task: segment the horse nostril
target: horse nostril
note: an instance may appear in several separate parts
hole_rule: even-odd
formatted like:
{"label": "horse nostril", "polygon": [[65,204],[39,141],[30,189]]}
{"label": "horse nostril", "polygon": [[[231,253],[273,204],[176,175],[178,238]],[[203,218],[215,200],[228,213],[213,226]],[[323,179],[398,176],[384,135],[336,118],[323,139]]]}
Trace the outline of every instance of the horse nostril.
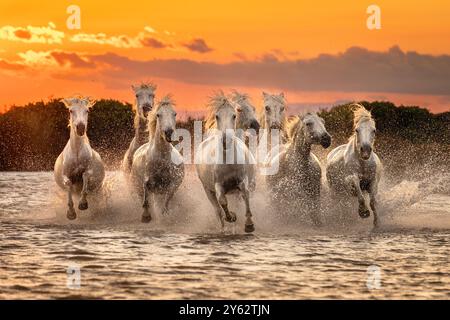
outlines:
{"label": "horse nostril", "polygon": [[82,135],[84,135],[86,128],[86,126],[85,125],[81,123],[82,124],[77,124],[76,127],[77,134],[81,136]]}
{"label": "horse nostril", "polygon": [[321,144],[324,148],[328,148],[331,144],[331,136],[329,135],[324,135],[321,140]]}
{"label": "horse nostril", "polygon": [[260,123],[259,125],[258,121],[254,120],[254,122],[253,120],[250,126],[250,128],[255,130],[256,132],[257,133],[258,133],[260,128]]}
{"label": "horse nostril", "polygon": [[173,129],[166,129],[165,132],[166,139],[170,141],[172,140],[172,136],[174,131]]}

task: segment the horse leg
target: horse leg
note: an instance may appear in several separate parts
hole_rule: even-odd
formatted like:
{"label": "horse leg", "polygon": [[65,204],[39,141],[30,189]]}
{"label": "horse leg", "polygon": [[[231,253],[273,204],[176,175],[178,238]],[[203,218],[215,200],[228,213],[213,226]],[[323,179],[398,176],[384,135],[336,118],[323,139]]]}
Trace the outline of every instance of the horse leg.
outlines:
{"label": "horse leg", "polygon": [[234,212],[230,212],[228,209],[228,204],[223,187],[218,183],[216,183],[215,186],[217,200],[223,210],[225,214],[225,221],[232,223],[236,221],[236,215]]}
{"label": "horse leg", "polygon": [[81,193],[81,196],[78,208],[80,209],[78,210],[84,210],[88,209],[88,203],[86,198],[87,196],[88,188],[89,184],[90,174],[89,170],[88,170],[84,172],[82,176],[83,180],[83,185]]}
{"label": "horse leg", "polygon": [[147,184],[148,183],[147,180],[146,180],[143,185],[144,194],[143,198],[143,202],[142,206],[143,208],[143,212],[141,220],[141,222],[145,223],[149,223],[152,219],[150,205],[149,201],[150,193]]}
{"label": "horse leg", "polygon": [[250,233],[255,231],[254,222],[253,224],[252,218],[252,214],[250,206],[250,194],[248,185],[248,181],[247,179],[240,184],[240,189],[242,193],[245,202],[246,210],[245,232]]}
{"label": "horse leg", "polygon": [[373,212],[374,216],[373,224],[376,229],[379,225],[379,223],[378,216],[376,208],[377,204],[377,187],[373,185],[376,183],[372,183],[372,185],[369,192],[370,200],[370,206]]}
{"label": "horse leg", "polygon": [[360,186],[360,182],[358,176],[356,175],[351,175],[353,176],[349,176],[345,179],[347,180],[347,184],[350,188],[350,192],[355,194],[357,196],[359,205],[359,214],[361,218],[368,218],[370,215],[370,209],[367,207],[365,199]]}
{"label": "horse leg", "polygon": [[168,207],[169,203],[173,197],[175,193],[175,190],[170,190],[166,196],[164,201],[164,205],[162,213],[163,215],[167,215],[168,213]]}
{"label": "horse leg", "polygon": [[221,225],[222,231],[224,227],[224,220],[222,211],[223,211],[222,207],[220,206],[216,196],[216,194],[214,191],[208,190],[205,187],[205,191],[208,198],[214,207],[216,214]]}
{"label": "horse leg", "polygon": [[68,189],[68,210],[66,215],[69,220],[73,220],[76,219],[76,213],[74,209],[74,203],[72,197],[72,184],[69,178],[65,176],[63,177],[64,183],[64,184]]}

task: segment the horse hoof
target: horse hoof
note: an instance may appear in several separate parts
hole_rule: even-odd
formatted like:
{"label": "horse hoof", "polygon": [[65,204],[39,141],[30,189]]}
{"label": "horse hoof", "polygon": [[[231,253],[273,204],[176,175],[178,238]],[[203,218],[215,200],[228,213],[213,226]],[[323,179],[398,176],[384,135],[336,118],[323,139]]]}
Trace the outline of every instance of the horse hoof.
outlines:
{"label": "horse hoof", "polygon": [[76,219],[76,214],[75,210],[71,209],[73,210],[68,210],[67,213],[67,217],[69,220],[73,220]]}
{"label": "horse hoof", "polygon": [[142,215],[141,222],[144,223],[148,223],[152,220],[151,215]]}
{"label": "horse hoof", "polygon": [[235,213],[231,212],[230,213],[229,215],[226,215],[225,220],[226,221],[230,223],[232,223],[236,222],[237,218]]}
{"label": "horse hoof", "polygon": [[253,224],[249,224],[251,225],[245,225],[245,231],[246,233],[250,233],[255,231],[255,228]]}
{"label": "horse hoof", "polygon": [[88,208],[88,203],[86,202],[80,202],[78,206],[78,209],[81,210],[87,210]]}

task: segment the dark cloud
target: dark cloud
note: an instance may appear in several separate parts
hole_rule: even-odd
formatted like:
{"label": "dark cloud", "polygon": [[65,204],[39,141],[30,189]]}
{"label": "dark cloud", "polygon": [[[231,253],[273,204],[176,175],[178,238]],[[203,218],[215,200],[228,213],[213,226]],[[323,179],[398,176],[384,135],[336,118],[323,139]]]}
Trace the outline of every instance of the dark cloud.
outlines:
{"label": "dark cloud", "polygon": [[31,35],[30,31],[29,31],[25,29],[19,29],[15,31],[14,30],[14,35],[19,38],[28,40],[31,39],[32,35]]}
{"label": "dark cloud", "polygon": [[150,37],[146,37],[140,40],[143,46],[152,48],[159,49],[170,47],[170,45],[163,42],[155,38]]}
{"label": "dark cloud", "polygon": [[94,68],[95,64],[91,62],[87,61],[79,56],[79,55],[75,53],[71,53],[56,51],[54,51],[49,54],[53,57],[53,58],[59,65],[63,65],[70,64],[72,67],[77,68]]}
{"label": "dark cloud", "polygon": [[192,51],[202,53],[206,53],[212,51],[213,51],[213,49],[207,45],[205,41],[204,40],[200,38],[195,38],[197,39],[194,39],[188,43],[181,44],[185,47]]}
{"label": "dark cloud", "polygon": [[131,59],[111,53],[86,57],[90,62],[112,67],[99,70],[104,76],[113,79],[122,79],[127,82],[149,76],[170,79],[192,84],[223,86],[243,86],[261,88],[267,87],[295,91],[333,91],[356,92],[375,92],[446,95],[450,95],[450,56],[446,55],[438,56],[427,55],[414,52],[403,52],[396,46],[385,52],[376,52],[354,46],[343,53],[335,55],[324,54],[312,59],[286,60],[277,60],[272,57],[255,61],[239,61],[223,64],[211,62],[200,62],[186,59],[152,60],[143,61]]}

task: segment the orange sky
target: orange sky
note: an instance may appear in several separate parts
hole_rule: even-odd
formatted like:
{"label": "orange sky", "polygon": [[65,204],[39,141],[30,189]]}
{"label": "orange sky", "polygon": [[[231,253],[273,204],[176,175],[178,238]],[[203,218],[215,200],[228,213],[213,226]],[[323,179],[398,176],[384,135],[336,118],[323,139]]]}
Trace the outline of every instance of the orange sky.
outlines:
{"label": "orange sky", "polygon": [[[90,95],[98,98],[109,97],[132,101],[133,95],[129,85],[141,80],[152,80],[159,85],[158,94],[173,93],[181,110],[198,110],[204,105],[207,95],[217,88],[237,88],[249,92],[259,103],[261,91],[285,91],[291,103],[309,107],[328,105],[341,101],[365,99],[388,99],[397,103],[422,105],[436,112],[450,110],[450,92],[440,87],[448,78],[448,57],[441,59],[437,56],[450,54],[450,1],[391,1],[318,0],[314,1],[248,1],[100,1],[42,1],[36,2],[3,0],[0,4],[0,109],[5,110],[9,105],[79,93]],[[241,63],[251,69],[266,70],[284,62],[317,60],[321,53],[339,57],[350,48],[359,47],[368,50],[368,55],[363,54],[363,60],[374,53],[386,53],[395,45],[405,54],[410,51],[420,54],[422,59],[416,72],[408,71],[401,79],[383,72],[384,65],[380,65],[380,73],[376,73],[375,85],[359,86],[356,81],[340,87],[338,81],[322,84],[330,78],[329,71],[318,62],[322,73],[314,86],[299,84],[291,87],[274,79],[240,81],[239,68],[232,63]],[[121,66],[105,62],[104,56],[111,53],[134,62],[165,61],[164,68],[171,68],[175,61],[181,59],[196,63],[194,67],[185,70],[189,75],[177,77],[176,70],[153,73],[160,65],[148,67],[149,72],[129,71],[128,60]],[[366,26],[366,7],[376,3],[381,9],[381,30],[368,30]],[[73,3],[81,8],[81,30],[69,30],[66,26],[66,8]],[[382,83],[410,82],[411,77],[431,76],[432,84],[419,82],[401,86],[383,86]],[[203,75],[201,82],[194,76],[202,63],[210,63],[212,80]],[[215,69],[229,66],[233,70],[219,71],[218,75],[228,74],[229,80],[222,82],[214,82]],[[410,63],[412,56],[401,62],[401,74]],[[390,53],[387,64],[395,63],[395,52]],[[362,68],[362,81],[371,80]],[[424,71],[424,64],[434,66]],[[344,80],[346,76],[344,67],[341,71]],[[292,82],[296,82],[297,75],[292,75]],[[258,78],[259,70],[251,74]],[[300,78],[306,70],[300,69]],[[351,70],[350,75],[358,74]]]}

